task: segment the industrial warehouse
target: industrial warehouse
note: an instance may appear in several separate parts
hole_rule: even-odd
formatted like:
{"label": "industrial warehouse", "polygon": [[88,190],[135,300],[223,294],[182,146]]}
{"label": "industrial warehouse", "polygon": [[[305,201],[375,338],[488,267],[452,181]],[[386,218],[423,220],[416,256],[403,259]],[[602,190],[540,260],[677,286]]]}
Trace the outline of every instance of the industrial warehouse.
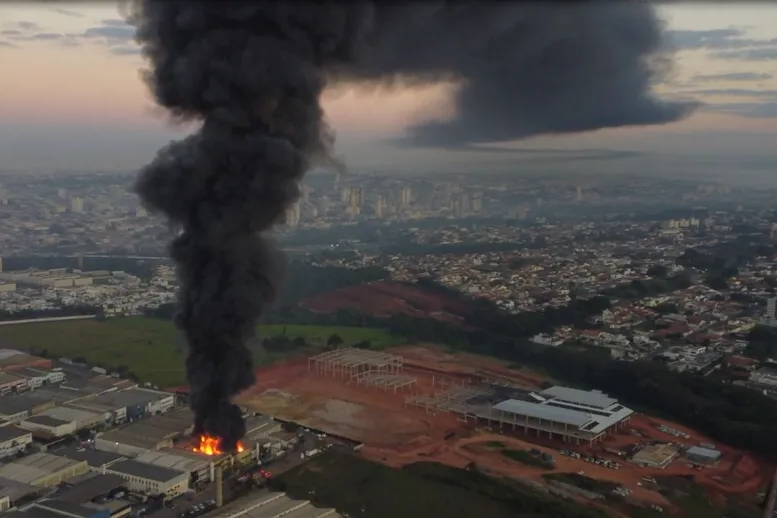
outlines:
{"label": "industrial warehouse", "polygon": [[427,411],[443,411],[459,414],[464,421],[473,421],[502,430],[531,432],[564,442],[585,443],[591,445],[602,440],[605,436],[621,429],[628,423],[633,411],[612,398],[598,391],[586,391],[559,386],[555,386],[537,393],[500,384],[492,384],[485,381],[477,385],[452,386],[432,396],[410,396],[405,399],[406,405],[423,408]]}

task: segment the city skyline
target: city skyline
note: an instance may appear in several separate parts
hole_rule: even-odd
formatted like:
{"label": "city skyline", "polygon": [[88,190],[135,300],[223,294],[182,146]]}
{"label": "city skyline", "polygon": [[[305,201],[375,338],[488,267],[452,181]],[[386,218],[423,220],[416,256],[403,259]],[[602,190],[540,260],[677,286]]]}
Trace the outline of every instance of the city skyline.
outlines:
{"label": "city skyline", "polygon": [[[0,149],[5,159],[2,168],[33,171],[84,169],[129,170],[143,165],[163,142],[187,133],[185,128],[172,128],[155,108],[137,72],[144,64],[132,39],[133,28],[124,23],[117,4],[63,4],[6,4],[0,7],[0,55],[8,72],[0,107]],[[597,157],[610,157],[609,151],[632,151],[677,164],[695,163],[700,171],[717,155],[747,156],[752,169],[773,167],[770,143],[777,134],[777,81],[770,66],[777,57],[777,28],[767,22],[777,14],[777,7],[757,4],[734,6],[690,4],[659,6],[659,13],[666,21],[670,40],[678,50],[673,72],[655,91],[663,95],[693,97],[708,104],[684,121],[664,126],[611,129],[569,136],[533,138],[519,143],[523,149],[602,150]],[[410,121],[446,114],[446,84],[420,88],[396,88],[391,91],[367,92],[345,87],[325,93],[324,105],[328,118],[338,134],[338,149],[351,167],[393,167],[398,170],[434,168],[462,162],[485,168],[520,162],[524,157],[431,150],[395,150],[380,141],[400,134]],[[596,158],[592,161],[605,171],[612,161]],[[613,161],[620,165],[633,163],[633,158]],[[554,155],[548,155],[550,167],[556,167]],[[666,167],[653,162],[651,168]]]}

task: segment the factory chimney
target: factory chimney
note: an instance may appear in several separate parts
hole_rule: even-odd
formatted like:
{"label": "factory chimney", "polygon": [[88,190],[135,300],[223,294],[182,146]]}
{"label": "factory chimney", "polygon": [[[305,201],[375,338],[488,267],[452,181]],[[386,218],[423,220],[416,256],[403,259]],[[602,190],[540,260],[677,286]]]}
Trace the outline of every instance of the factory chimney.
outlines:
{"label": "factory chimney", "polygon": [[222,468],[218,467],[215,471],[215,498],[217,507],[223,507],[223,483],[222,479],[223,477],[222,472]]}
{"label": "factory chimney", "polygon": [[214,483],[215,479],[215,466],[214,462],[210,462],[209,469],[209,481]]}

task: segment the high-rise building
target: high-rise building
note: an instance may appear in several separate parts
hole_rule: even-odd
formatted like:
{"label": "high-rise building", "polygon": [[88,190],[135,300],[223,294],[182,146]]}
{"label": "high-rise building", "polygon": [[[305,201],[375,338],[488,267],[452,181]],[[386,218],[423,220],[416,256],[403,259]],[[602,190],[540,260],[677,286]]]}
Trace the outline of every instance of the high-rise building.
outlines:
{"label": "high-rise building", "polygon": [[482,193],[477,192],[473,197],[472,200],[472,211],[476,213],[480,212],[482,209]]}
{"label": "high-rise building", "polygon": [[583,190],[581,186],[579,184],[576,189],[576,201],[580,202],[583,201]]}
{"label": "high-rise building", "polygon": [[71,211],[74,213],[79,214],[83,212],[83,205],[84,203],[82,198],[76,197],[71,200],[70,206],[71,204]]}
{"label": "high-rise building", "polygon": [[301,217],[301,205],[299,201],[293,204],[287,209],[286,214],[286,224],[292,227],[295,227],[299,225]]}
{"label": "high-rise building", "polygon": [[349,188],[347,203],[347,210],[349,214],[353,215],[357,215],[361,213],[361,209],[363,201],[363,190],[360,188]]}
{"label": "high-rise building", "polygon": [[62,188],[59,188],[57,192],[58,197],[63,200],[67,198],[67,193],[66,189]]}
{"label": "high-rise building", "polygon": [[387,204],[386,197],[381,195],[376,199],[374,207],[374,215],[379,218],[383,217]]}
{"label": "high-rise building", "polygon": [[765,317],[769,320],[777,320],[777,297],[770,297],[767,301]]}
{"label": "high-rise building", "polygon": [[413,201],[413,197],[412,188],[407,186],[401,188],[399,195],[400,206],[404,208],[410,205]]}

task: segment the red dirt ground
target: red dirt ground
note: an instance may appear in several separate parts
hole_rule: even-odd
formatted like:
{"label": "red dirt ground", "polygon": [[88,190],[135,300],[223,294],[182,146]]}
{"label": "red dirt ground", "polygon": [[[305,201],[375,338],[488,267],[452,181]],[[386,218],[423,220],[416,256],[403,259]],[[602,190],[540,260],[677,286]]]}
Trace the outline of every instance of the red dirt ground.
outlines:
{"label": "red dirt ground", "polygon": [[513,369],[507,368],[505,363],[495,359],[468,354],[450,354],[438,347],[428,346],[414,346],[406,345],[391,348],[388,352],[402,356],[404,360],[404,365],[418,371],[425,371],[432,375],[436,373],[438,376],[442,374],[461,379],[474,379],[480,377],[496,378],[533,388],[537,388],[548,379],[526,369]]}
{"label": "red dirt ground", "polygon": [[388,282],[376,282],[343,288],[302,301],[300,306],[311,311],[327,313],[334,312],[340,309],[351,309],[381,317],[400,314],[425,318],[431,318],[468,328],[463,322],[463,316],[472,311],[466,302],[414,286]]}
{"label": "red dirt ground", "polygon": [[[306,359],[299,359],[257,369],[258,383],[239,397],[239,403],[262,413],[299,422],[318,429],[366,443],[362,451],[365,457],[396,467],[419,461],[435,461],[459,467],[475,462],[482,470],[503,476],[540,481],[543,473],[584,471],[586,476],[619,483],[632,491],[631,501],[658,504],[668,509],[673,507],[658,491],[642,480],[644,476],[663,477],[676,475],[693,476],[697,482],[710,490],[712,497],[723,502],[727,495],[752,495],[770,480],[774,468],[748,454],[725,446],[677,424],[642,415],[634,415],[629,427],[641,432],[643,437],[624,431],[589,449],[575,446],[576,451],[586,451],[621,462],[621,469],[616,471],[577,459],[562,456],[557,452],[563,445],[557,441],[514,433],[498,434],[476,429],[474,424],[461,422],[454,415],[404,406],[404,398],[409,395],[429,394],[440,390],[440,381],[475,379],[482,372],[506,377],[520,384],[536,387],[545,380],[531,371],[508,369],[499,361],[473,356],[450,355],[439,349],[401,345],[390,350],[404,357],[406,373],[417,377],[416,385],[412,389],[395,393],[348,384],[346,380],[321,377],[308,373]],[[696,471],[683,459],[677,459],[665,469],[639,467],[603,449],[626,450],[649,439],[696,445],[702,442],[715,444],[724,455],[717,466]],[[508,459],[488,444],[492,440],[514,449],[536,448],[553,454],[557,468],[551,471],[523,465]],[[689,434],[689,439],[676,438],[658,431],[657,425],[662,423]],[[432,384],[432,376],[438,384],[436,390]]]}

